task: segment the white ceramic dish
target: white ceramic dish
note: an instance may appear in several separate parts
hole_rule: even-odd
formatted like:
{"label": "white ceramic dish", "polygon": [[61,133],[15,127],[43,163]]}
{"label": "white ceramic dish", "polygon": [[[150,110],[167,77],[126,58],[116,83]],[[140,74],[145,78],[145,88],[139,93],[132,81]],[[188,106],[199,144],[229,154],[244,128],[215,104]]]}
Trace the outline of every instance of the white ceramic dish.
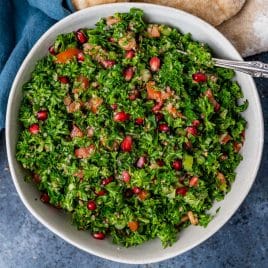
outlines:
{"label": "white ceramic dish", "polygon": [[40,39],[32,49],[24,61],[15,78],[11,91],[8,104],[6,122],[6,140],[8,159],[13,180],[20,197],[27,208],[40,222],[57,235],[79,248],[88,252],[107,259],[127,263],[150,263],[160,261],[180,254],[194,247],[207,239],[223,226],[238,208],[248,193],[253,183],[260,164],[263,146],[263,120],[260,101],[252,78],[244,74],[237,74],[236,78],[243,90],[245,98],[249,100],[249,107],[244,115],[249,124],[246,133],[246,141],[242,151],[244,159],[237,169],[237,176],[231,191],[223,201],[214,205],[213,211],[220,206],[220,211],[207,228],[197,227],[189,227],[180,234],[180,239],[171,247],[163,249],[159,240],[150,241],[141,246],[133,248],[122,248],[115,245],[108,239],[101,241],[94,240],[88,232],[77,231],[75,227],[71,225],[67,215],[46,205],[39,201],[39,192],[31,185],[23,181],[23,177],[25,172],[15,159],[15,152],[18,130],[18,112],[22,95],[22,85],[28,80],[37,60],[46,55],[48,47],[52,44],[58,34],[86,27],[93,27],[100,18],[111,15],[115,12],[127,12],[132,7],[137,7],[144,10],[147,20],[154,22],[167,24],[180,29],[184,32],[191,32],[195,39],[208,43],[218,57],[236,60],[241,60],[240,55],[225,37],[213,27],[196,17],[181,11],[156,5],[133,3],[120,3],[93,7],[73,14],[62,20],[49,29]]}

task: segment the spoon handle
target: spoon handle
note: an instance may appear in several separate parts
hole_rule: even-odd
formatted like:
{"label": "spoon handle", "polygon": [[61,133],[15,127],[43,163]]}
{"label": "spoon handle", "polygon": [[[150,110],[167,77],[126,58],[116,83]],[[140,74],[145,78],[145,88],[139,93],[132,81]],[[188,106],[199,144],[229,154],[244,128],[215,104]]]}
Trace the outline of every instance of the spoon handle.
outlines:
{"label": "spoon handle", "polygon": [[243,72],[248,74],[252,76],[253,77],[261,77],[268,78],[268,64],[258,61],[236,61],[228,60],[213,58],[214,62],[215,62],[215,66],[233,69],[237,71]]}
{"label": "spoon handle", "polygon": [[[259,77],[268,78],[268,63],[264,63],[259,61],[237,61],[214,58],[213,58],[215,65],[216,66],[220,67],[233,69],[250,75],[253,77]],[[185,55],[189,54],[186,52],[181,50],[177,50],[181,54]]]}

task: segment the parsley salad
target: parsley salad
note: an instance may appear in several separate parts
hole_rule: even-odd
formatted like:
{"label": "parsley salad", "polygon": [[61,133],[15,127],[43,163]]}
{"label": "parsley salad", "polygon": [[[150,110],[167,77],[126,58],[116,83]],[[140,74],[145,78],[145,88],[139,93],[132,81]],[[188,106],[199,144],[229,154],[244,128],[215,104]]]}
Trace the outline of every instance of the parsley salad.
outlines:
{"label": "parsley salad", "polygon": [[[99,21],[94,29],[80,29],[75,32],[58,35],[47,56],[38,61],[29,81],[23,87],[23,96],[19,116],[21,129],[17,145],[16,158],[29,173],[25,180],[32,181],[41,192],[40,200],[72,214],[72,222],[80,230],[89,230],[93,237],[101,240],[109,236],[116,243],[127,247],[138,245],[157,237],[161,240],[163,247],[171,246],[177,239],[180,231],[190,225],[206,226],[213,217],[207,212],[214,202],[223,199],[235,178],[235,169],[243,158],[239,152],[243,144],[246,122],[241,114],[247,107],[247,101],[241,104],[242,92],[238,84],[233,79],[235,73],[231,70],[214,67],[210,49],[206,44],[192,40],[190,34],[183,34],[170,26],[146,23],[142,10],[133,8],[127,13],[118,13]],[[186,51],[188,55],[181,54],[178,50]]]}

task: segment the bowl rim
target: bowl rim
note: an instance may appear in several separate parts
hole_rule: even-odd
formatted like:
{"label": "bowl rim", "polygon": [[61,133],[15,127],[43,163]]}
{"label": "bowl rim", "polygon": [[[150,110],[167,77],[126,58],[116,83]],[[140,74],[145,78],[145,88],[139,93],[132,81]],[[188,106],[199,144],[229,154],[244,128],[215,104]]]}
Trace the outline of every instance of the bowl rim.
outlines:
{"label": "bowl rim", "polygon": [[13,182],[21,200],[30,213],[44,226],[59,237],[74,246],[86,252],[105,259],[128,264],[143,264],[154,263],[178,256],[195,247],[202,243],[212,236],[226,224],[242,204],[249,192],[256,178],[261,163],[263,150],[264,138],[264,125],[262,107],[256,86],[252,77],[249,77],[250,82],[250,86],[254,92],[256,99],[257,113],[259,114],[260,126],[260,130],[259,143],[260,149],[258,152],[257,159],[255,159],[255,167],[252,178],[253,177],[246,190],[246,194],[242,198],[240,203],[236,204],[235,209],[226,217],[225,221],[220,223],[206,235],[204,237],[200,238],[193,244],[175,253],[169,253],[168,251],[149,261],[147,259],[143,261],[133,259],[129,260],[129,259],[111,255],[108,256],[92,249],[88,247],[82,246],[75,242],[59,230],[52,227],[50,223],[44,219],[33,209],[31,204],[27,201],[22,192],[18,183],[19,178],[16,177],[15,170],[12,163],[17,160],[13,157],[10,144],[10,137],[11,125],[12,101],[18,87],[18,81],[34,52],[46,39],[54,30],[58,27],[67,23],[77,16],[88,13],[89,11],[100,10],[104,8],[124,6],[129,9],[133,7],[143,9],[144,7],[149,8],[151,7],[164,9],[168,12],[177,12],[178,15],[182,14],[190,19],[196,20],[195,22],[204,26],[213,34],[222,39],[234,50],[233,58],[239,60],[243,60],[239,53],[227,38],[215,28],[211,25],[198,17],[182,10],[155,4],[126,2],[118,3],[104,4],[86,8],[75,12],[62,19],[54,24],[41,36],[28,53],[21,65],[12,84],[8,100],[5,126],[7,131],[5,131],[7,155],[11,175]]}

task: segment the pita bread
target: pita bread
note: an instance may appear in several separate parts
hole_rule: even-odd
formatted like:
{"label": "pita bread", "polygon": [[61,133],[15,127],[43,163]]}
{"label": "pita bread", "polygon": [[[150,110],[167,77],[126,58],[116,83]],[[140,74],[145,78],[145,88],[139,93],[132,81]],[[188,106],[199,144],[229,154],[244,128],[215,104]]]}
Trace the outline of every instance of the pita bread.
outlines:
{"label": "pita bread", "polygon": [[73,6],[74,6],[76,10],[80,10],[88,7],[97,5],[110,3],[123,2],[128,2],[128,0],[97,0],[72,0]]}
{"label": "pita bread", "polygon": [[268,50],[268,0],[247,0],[246,4],[242,9],[236,16],[220,25],[217,29],[220,31],[227,37],[244,57],[252,55],[263,52]]}
{"label": "pita bread", "polygon": [[139,1],[137,2],[147,2],[177,8],[185,11],[195,15],[203,19],[213,25],[216,26],[220,24],[224,21],[230,18],[239,12],[239,11],[243,6],[246,0],[143,0]]}

